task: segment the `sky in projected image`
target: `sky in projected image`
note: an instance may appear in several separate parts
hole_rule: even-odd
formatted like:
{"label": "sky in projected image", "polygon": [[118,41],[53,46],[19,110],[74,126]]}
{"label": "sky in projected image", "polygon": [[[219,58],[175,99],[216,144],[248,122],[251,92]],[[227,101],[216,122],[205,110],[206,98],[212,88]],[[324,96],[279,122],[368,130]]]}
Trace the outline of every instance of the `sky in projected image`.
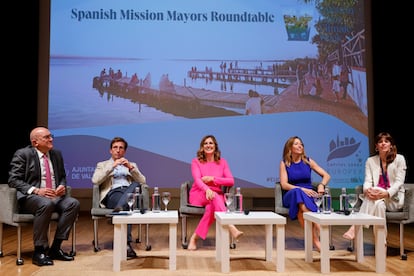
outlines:
{"label": "sky in projected image", "polygon": [[[348,99],[337,103],[331,89],[330,70],[325,69],[320,77],[324,83],[324,92],[320,98],[296,96],[296,63],[306,61],[307,74],[306,95],[317,76],[311,61],[317,63],[319,55],[317,45],[312,43],[312,38],[318,34],[315,27],[321,16],[315,6],[301,1],[208,1],[200,3],[193,1],[120,1],[91,0],[85,1],[51,1],[50,69],[49,76],[49,127],[55,135],[55,145],[63,151],[69,180],[75,188],[89,188],[91,175],[97,162],[109,158],[109,141],[115,136],[124,136],[129,142],[127,157],[137,163],[146,175],[150,186],[175,187],[191,177],[190,164],[204,135],[213,134],[217,137],[223,156],[228,160],[239,187],[272,187],[277,178],[283,144],[290,136],[299,135],[304,140],[308,154],[332,174],[331,186],[353,187],[363,181],[364,160],[368,155],[367,90],[365,68],[353,65],[349,73],[353,84],[348,86]],[[249,90],[256,90],[264,100],[263,115],[245,116],[245,108]],[[110,69],[123,73],[119,78],[109,73]],[[132,82],[132,75],[137,73],[138,83]],[[301,20],[296,24],[289,22],[292,18]]]}

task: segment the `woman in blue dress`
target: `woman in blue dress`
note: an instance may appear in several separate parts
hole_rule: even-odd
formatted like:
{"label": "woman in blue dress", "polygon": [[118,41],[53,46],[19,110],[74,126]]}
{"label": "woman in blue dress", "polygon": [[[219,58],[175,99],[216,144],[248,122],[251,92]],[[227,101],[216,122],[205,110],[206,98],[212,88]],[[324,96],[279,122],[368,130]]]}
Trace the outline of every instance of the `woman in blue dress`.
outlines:
{"label": "woman in blue dress", "polygon": [[[312,211],[313,212],[317,212],[317,207],[313,199],[313,198],[319,194],[323,194],[326,186],[330,179],[330,175],[313,160],[306,155],[303,142],[298,136],[292,136],[286,142],[283,151],[283,159],[280,163],[280,183],[284,194],[283,197],[283,206],[289,209],[289,215],[290,219],[294,220],[298,219],[301,226],[304,227],[304,222],[303,213]],[[318,224],[313,224],[313,243],[318,251],[320,251],[320,245],[319,236],[320,228]],[[313,189],[311,176],[312,170],[323,178],[317,188],[317,192]]]}

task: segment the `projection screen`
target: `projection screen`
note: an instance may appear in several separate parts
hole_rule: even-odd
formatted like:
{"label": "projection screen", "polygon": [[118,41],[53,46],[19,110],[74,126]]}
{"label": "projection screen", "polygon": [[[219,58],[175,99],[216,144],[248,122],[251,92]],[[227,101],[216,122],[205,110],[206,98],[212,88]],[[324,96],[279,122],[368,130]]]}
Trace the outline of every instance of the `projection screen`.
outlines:
{"label": "projection screen", "polygon": [[[366,3],[362,1],[348,1],[234,0],[230,1],[148,0],[83,0],[79,1],[50,1],[50,35],[47,118],[47,123],[54,136],[54,145],[64,153],[68,181],[73,188],[91,188],[91,179],[96,163],[110,158],[109,148],[111,139],[116,136],[124,137],[129,142],[126,157],[137,163],[151,187],[175,187],[191,177],[190,165],[197,152],[202,137],[208,133],[216,136],[223,157],[227,159],[238,186],[248,188],[273,187],[279,176],[279,165],[285,140],[296,135],[303,139],[307,155],[315,160],[331,174],[330,187],[353,187],[363,182],[365,160],[369,154],[369,81],[368,36],[366,22]],[[249,105],[253,114],[246,115],[246,109]],[[312,89],[319,82],[321,89]],[[314,181],[318,181],[320,176],[314,175]]]}

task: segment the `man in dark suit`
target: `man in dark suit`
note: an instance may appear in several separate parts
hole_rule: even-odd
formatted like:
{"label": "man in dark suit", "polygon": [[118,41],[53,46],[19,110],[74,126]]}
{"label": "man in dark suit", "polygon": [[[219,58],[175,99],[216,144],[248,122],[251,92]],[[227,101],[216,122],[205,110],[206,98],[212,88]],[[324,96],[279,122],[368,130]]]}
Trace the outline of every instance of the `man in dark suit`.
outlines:
{"label": "man in dark suit", "polygon": [[[17,150],[14,155],[10,164],[9,178],[8,182],[9,186],[17,189],[17,198],[19,203],[20,211],[30,213],[34,215],[33,229],[34,253],[32,259],[33,264],[40,266],[49,265],[53,265],[53,260],[71,261],[75,258],[61,249],[61,245],[64,240],[68,240],[73,224],[77,217],[80,209],[80,204],[78,200],[66,195],[66,175],[63,158],[60,151],[53,149],[53,136],[47,128],[43,127],[36,127],[31,131],[30,136],[31,145]],[[49,250],[48,232],[52,214],[54,211],[60,214],[53,242]]]}

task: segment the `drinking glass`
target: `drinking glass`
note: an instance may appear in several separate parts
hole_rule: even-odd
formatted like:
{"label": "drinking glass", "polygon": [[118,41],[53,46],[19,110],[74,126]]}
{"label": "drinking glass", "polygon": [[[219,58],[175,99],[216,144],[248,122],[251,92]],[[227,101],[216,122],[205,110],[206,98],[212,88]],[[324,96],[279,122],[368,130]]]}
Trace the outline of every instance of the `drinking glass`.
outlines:
{"label": "drinking glass", "polygon": [[356,204],[358,199],[356,194],[348,194],[348,202],[351,206],[352,210],[351,208],[351,214],[352,214],[356,213],[354,211],[354,207]]}
{"label": "drinking glass", "polygon": [[317,194],[317,195],[313,197],[315,203],[317,207],[317,213],[318,213],[322,212],[320,211],[320,207],[322,203],[323,199],[323,195],[319,194]]}
{"label": "drinking glass", "polygon": [[133,211],[132,207],[135,202],[135,193],[128,193],[127,196],[127,202],[129,206],[130,210],[130,213],[134,212]]}
{"label": "drinking glass", "polygon": [[167,206],[169,203],[171,199],[171,193],[169,192],[163,192],[162,195],[162,201],[165,206],[165,211],[167,211]]}
{"label": "drinking glass", "polygon": [[225,200],[225,204],[226,202],[227,209],[226,213],[230,213],[230,205],[232,204],[234,195],[232,194],[234,193],[226,193],[224,194]]}

